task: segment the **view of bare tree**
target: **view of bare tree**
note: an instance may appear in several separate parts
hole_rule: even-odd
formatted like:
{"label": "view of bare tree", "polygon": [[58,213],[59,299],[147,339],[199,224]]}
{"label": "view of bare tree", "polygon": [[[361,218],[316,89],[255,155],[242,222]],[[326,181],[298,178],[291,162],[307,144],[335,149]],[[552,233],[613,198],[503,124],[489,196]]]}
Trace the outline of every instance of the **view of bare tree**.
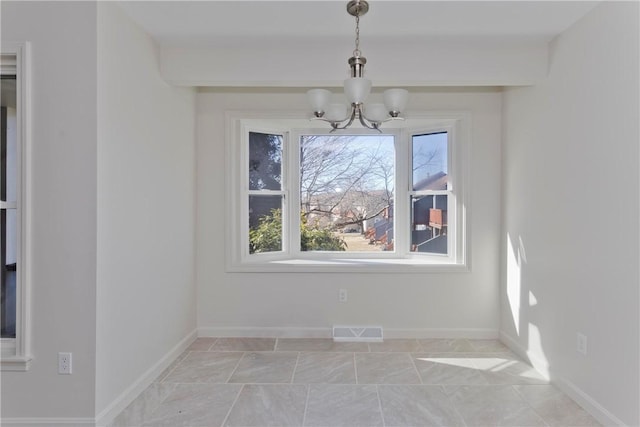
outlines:
{"label": "view of bare tree", "polygon": [[394,161],[392,137],[372,137],[332,135],[311,135],[302,137],[300,169],[301,210],[307,218],[322,225],[337,230],[352,227],[363,232],[363,222],[380,215],[392,202],[394,190]]}
{"label": "view of bare tree", "polygon": [[[301,217],[301,249],[306,250],[349,250],[351,244],[361,249],[369,244],[372,250],[394,250],[395,147],[393,135],[302,135],[299,142],[300,157],[299,170],[299,210]],[[281,212],[285,202],[282,177],[283,157],[283,136],[251,132],[249,139],[249,189],[253,191],[249,198],[249,220],[252,250],[256,252],[280,250],[283,226]],[[411,203],[412,243],[416,250],[422,250],[425,244],[446,233],[446,201],[446,195],[433,196],[432,191],[447,189],[447,132],[413,136],[412,140],[411,166],[413,194]],[[441,220],[430,220],[437,215],[443,215]],[[346,232],[351,243],[346,243]]]}
{"label": "view of bare tree", "polygon": [[[420,181],[436,173],[447,171],[446,142],[446,133],[422,135],[414,137],[412,145],[412,164],[413,182],[414,190],[418,190],[415,186]],[[442,136],[436,143],[433,137],[434,135]]]}

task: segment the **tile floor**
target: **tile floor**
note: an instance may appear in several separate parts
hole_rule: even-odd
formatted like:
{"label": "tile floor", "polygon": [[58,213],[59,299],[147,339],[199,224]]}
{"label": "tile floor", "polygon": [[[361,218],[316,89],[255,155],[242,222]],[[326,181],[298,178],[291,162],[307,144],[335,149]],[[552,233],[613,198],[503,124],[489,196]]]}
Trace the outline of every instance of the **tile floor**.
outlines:
{"label": "tile floor", "polygon": [[111,427],[157,426],[175,427],[252,426],[464,426],[546,426],[575,427],[598,426],[597,421],[498,341],[492,340],[398,339],[375,343],[334,343],[331,339],[261,338],[199,338],[126,409],[114,421]]}

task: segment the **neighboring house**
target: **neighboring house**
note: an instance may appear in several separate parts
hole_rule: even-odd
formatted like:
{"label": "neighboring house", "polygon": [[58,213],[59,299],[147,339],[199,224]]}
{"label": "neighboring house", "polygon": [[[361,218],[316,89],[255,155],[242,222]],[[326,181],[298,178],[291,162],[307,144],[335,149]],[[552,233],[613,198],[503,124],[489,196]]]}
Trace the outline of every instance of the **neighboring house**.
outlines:
{"label": "neighboring house", "polygon": [[[411,233],[412,251],[435,253],[447,253],[447,195],[426,194],[414,197],[411,209],[413,217]],[[381,215],[369,220],[365,221],[365,236],[373,241],[383,244],[386,250],[393,250],[393,204],[386,207]],[[447,187],[447,173],[439,172],[417,182],[413,191],[445,191]]]}
{"label": "neighboring house", "polygon": [[[414,197],[411,209],[413,215],[411,243],[412,241],[412,251],[434,253],[447,253],[447,195],[442,195],[429,194]],[[414,191],[445,191],[447,188],[447,174],[443,172],[439,172],[421,180],[415,184]]]}

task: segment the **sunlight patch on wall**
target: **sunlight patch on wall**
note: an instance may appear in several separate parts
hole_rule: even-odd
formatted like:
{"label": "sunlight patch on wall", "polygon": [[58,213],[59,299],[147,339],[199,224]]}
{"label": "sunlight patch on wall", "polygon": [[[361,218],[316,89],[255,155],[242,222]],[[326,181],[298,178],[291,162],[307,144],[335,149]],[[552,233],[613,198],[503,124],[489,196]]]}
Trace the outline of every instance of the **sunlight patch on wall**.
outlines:
{"label": "sunlight patch on wall", "polygon": [[550,379],[550,375],[549,362],[546,357],[542,343],[542,339],[539,328],[535,325],[529,322],[528,327],[528,336],[527,355],[533,367],[547,379]]}
{"label": "sunlight patch on wall", "polygon": [[532,307],[537,305],[538,303],[537,299],[534,294],[530,291],[529,292],[529,306]]}
{"label": "sunlight patch on wall", "polygon": [[511,312],[517,335],[520,335],[520,312],[521,290],[521,266],[520,251],[516,251],[513,246],[511,237],[507,233],[507,245],[508,249],[507,254],[507,294]]}

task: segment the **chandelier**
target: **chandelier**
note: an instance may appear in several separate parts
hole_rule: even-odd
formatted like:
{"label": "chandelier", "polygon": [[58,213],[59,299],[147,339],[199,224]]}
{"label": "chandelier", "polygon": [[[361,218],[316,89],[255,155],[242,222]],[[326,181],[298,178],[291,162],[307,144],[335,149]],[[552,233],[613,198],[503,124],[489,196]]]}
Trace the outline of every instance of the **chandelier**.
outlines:
{"label": "chandelier", "polygon": [[360,49],[359,21],[361,16],[365,15],[369,9],[369,3],[364,0],[351,0],[347,5],[347,12],[354,17],[356,22],[355,31],[355,49],[352,56],[348,61],[350,68],[350,77],[344,81],[344,92],[350,105],[350,112],[348,105],[331,103],[332,92],[325,89],[312,89],[307,92],[308,99],[313,111],[314,116],[311,120],[321,120],[329,123],[333,128],[331,132],[341,129],[345,129],[352,125],[356,119],[366,128],[378,130],[381,124],[390,120],[404,120],[400,115],[406,105],[409,93],[404,89],[389,89],[383,92],[383,103],[364,104],[371,90],[371,81],[363,77],[366,58],[362,56]]}

